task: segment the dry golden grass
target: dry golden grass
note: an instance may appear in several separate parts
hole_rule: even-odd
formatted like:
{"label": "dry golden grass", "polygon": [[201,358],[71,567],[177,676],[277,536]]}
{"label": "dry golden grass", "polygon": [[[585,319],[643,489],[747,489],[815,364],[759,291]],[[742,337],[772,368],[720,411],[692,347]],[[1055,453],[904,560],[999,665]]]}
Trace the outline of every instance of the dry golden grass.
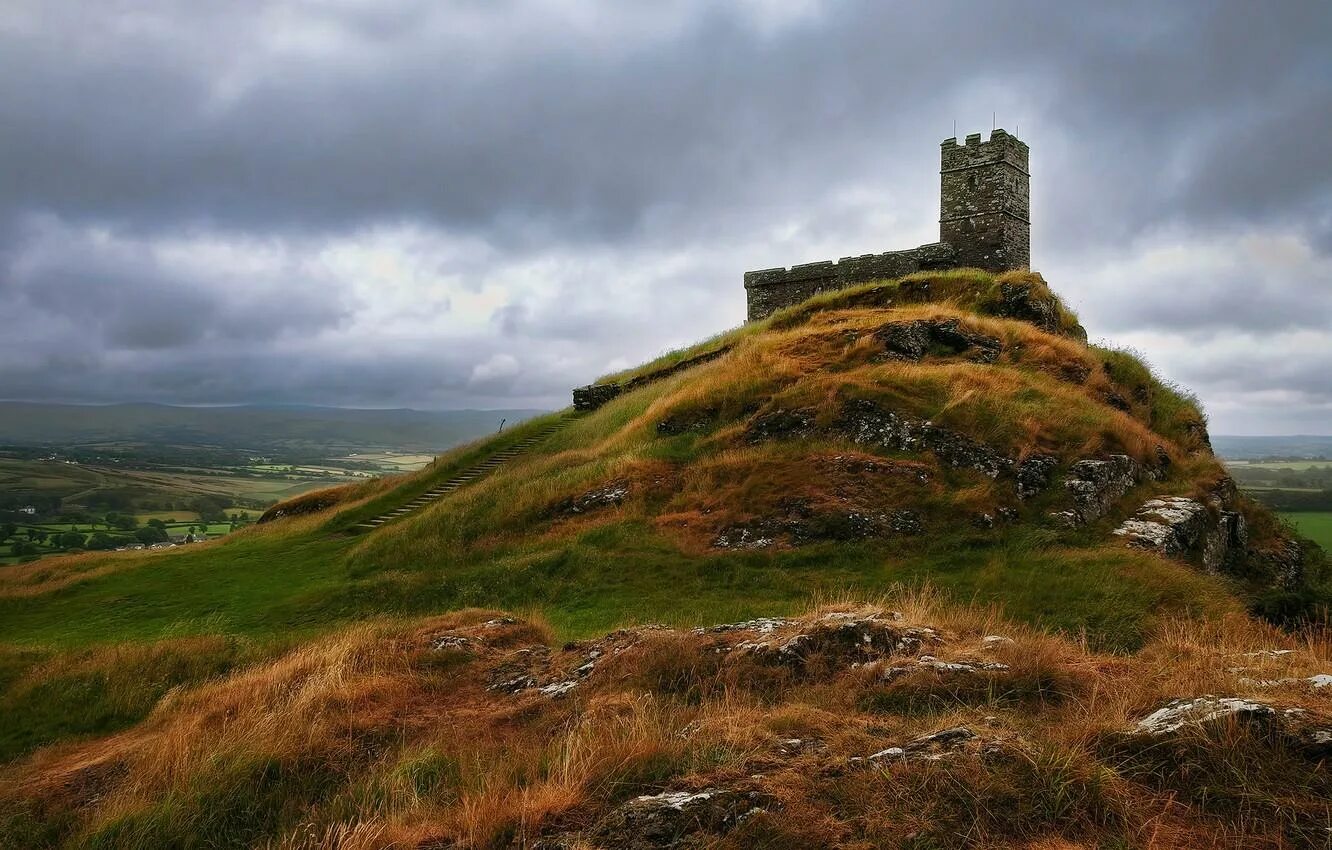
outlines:
{"label": "dry golden grass", "polygon": [[[621,800],[665,789],[755,786],[782,803],[781,818],[761,818],[716,846],[910,846],[907,835],[954,835],[950,846],[1000,848],[1106,847],[1294,847],[1288,813],[1332,817],[1315,772],[1293,776],[1286,788],[1256,761],[1272,754],[1236,730],[1227,738],[1200,737],[1193,759],[1214,751],[1236,783],[1251,782],[1250,797],[1238,810],[1189,798],[1189,779],[1115,750],[1113,735],[1169,699],[1206,693],[1248,695],[1320,714],[1332,712],[1332,695],[1308,687],[1247,685],[1229,668],[1247,666],[1266,677],[1301,677],[1327,671],[1332,662],[1326,637],[1286,635],[1243,618],[1163,625],[1148,646],[1133,656],[1101,656],[1072,641],[1006,620],[996,608],[952,605],[930,591],[897,591],[870,605],[852,598],[825,599],[780,635],[809,628],[833,612],[861,617],[895,609],[903,626],[930,625],[942,635],[939,645],[920,649],[946,661],[999,661],[1009,666],[977,691],[935,675],[913,674],[898,682],[937,699],[925,709],[883,699],[876,671],[903,658],[850,668],[836,657],[796,670],[710,650],[714,636],[647,629],[599,643],[608,654],[570,697],[552,700],[530,690],[513,695],[487,690],[488,683],[517,659],[543,659],[551,629],[538,621],[488,626],[498,613],[472,610],[405,624],[361,625],[211,683],[168,695],[145,722],[119,735],[43,750],[0,773],[0,806],[67,820],[67,839],[147,847],[208,828],[237,829],[215,807],[241,807],[231,817],[262,822],[261,845],[277,848],[413,847],[451,841],[462,847],[526,847],[559,831],[597,846],[589,833]],[[865,769],[849,761],[929,731],[965,724],[999,747],[1003,757],[970,756]],[[550,652],[551,675],[582,660],[591,644]],[[441,635],[466,639],[462,649],[432,649]],[[818,744],[795,752],[781,749],[791,737]],[[1013,642],[986,648],[983,637],[1001,633]],[[1245,654],[1289,648],[1279,657]]]}

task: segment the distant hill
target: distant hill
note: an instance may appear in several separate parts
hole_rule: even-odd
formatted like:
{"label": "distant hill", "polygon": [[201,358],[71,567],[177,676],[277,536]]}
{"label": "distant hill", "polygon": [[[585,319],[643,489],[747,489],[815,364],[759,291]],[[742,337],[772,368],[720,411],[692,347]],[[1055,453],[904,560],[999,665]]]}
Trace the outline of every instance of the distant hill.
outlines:
{"label": "distant hill", "polygon": [[1214,449],[1219,456],[1232,460],[1255,460],[1267,458],[1332,458],[1332,435],[1252,436],[1213,435],[1211,439]]}
{"label": "distant hill", "polygon": [[161,444],[249,449],[319,449],[380,447],[411,451],[435,452],[497,430],[502,419],[510,425],[542,412],[532,409],[428,411],[395,408],[386,410],[272,406],[188,407],[152,404],[72,405],[0,401],[0,445],[61,446],[113,443]]}

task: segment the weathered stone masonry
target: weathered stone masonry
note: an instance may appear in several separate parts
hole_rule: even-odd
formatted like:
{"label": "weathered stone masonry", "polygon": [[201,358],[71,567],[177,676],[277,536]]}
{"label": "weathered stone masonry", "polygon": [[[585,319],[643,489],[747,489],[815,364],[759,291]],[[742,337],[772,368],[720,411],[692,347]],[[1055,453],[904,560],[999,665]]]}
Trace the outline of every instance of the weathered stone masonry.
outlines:
{"label": "weathered stone masonry", "polygon": [[572,392],[574,409],[580,411],[590,411],[598,408],[622,394],[710,361],[717,359],[730,351],[732,346],[724,345],[718,348],[621,382],[608,382],[575,388]]}
{"label": "weathered stone masonry", "polygon": [[1028,146],[1002,129],[995,129],[988,141],[982,143],[980,134],[969,135],[962,146],[952,137],[941,144],[940,242],[912,249],[794,266],[745,272],[744,281],[747,294],[747,318],[751,321],[765,317],[779,308],[800,302],[816,294],[876,279],[898,277],[918,271],[962,267],[974,267],[996,272],[1030,267],[1030,232]]}

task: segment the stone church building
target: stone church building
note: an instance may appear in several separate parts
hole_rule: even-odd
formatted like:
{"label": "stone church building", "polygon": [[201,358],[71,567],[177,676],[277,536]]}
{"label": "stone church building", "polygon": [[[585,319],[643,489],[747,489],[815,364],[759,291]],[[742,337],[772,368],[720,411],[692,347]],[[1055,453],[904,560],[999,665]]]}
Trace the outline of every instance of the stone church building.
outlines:
{"label": "stone church building", "polygon": [[941,144],[940,241],[911,249],[744,273],[748,321],[762,318],[783,307],[800,302],[820,292],[842,288],[870,280],[899,277],[916,271],[963,267],[974,267],[996,272],[1030,267],[1030,230],[1028,145],[999,128],[983,143],[980,134],[967,135],[964,145],[951,138]]}

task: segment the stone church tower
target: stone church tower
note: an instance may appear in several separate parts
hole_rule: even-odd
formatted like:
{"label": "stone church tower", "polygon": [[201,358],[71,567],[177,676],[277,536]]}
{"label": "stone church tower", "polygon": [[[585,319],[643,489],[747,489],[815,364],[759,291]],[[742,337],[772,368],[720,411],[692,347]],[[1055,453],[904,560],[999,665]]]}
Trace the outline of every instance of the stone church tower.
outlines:
{"label": "stone church tower", "polygon": [[954,137],[941,144],[940,177],[941,189],[939,242],[911,249],[751,271],[744,274],[748,320],[758,320],[781,308],[800,302],[816,294],[878,279],[898,278],[913,272],[971,266],[996,273],[1030,268],[1030,224],[1028,146],[1002,129],[994,129],[988,141],[982,142],[980,133],[969,135],[961,146]]}
{"label": "stone church tower", "polygon": [[1029,146],[998,128],[987,142],[981,142],[980,133],[967,136],[965,145],[959,145],[956,139],[945,140],[941,146],[941,198],[940,241],[957,249],[954,265],[980,268],[995,272],[1028,268],[1030,263]]}

